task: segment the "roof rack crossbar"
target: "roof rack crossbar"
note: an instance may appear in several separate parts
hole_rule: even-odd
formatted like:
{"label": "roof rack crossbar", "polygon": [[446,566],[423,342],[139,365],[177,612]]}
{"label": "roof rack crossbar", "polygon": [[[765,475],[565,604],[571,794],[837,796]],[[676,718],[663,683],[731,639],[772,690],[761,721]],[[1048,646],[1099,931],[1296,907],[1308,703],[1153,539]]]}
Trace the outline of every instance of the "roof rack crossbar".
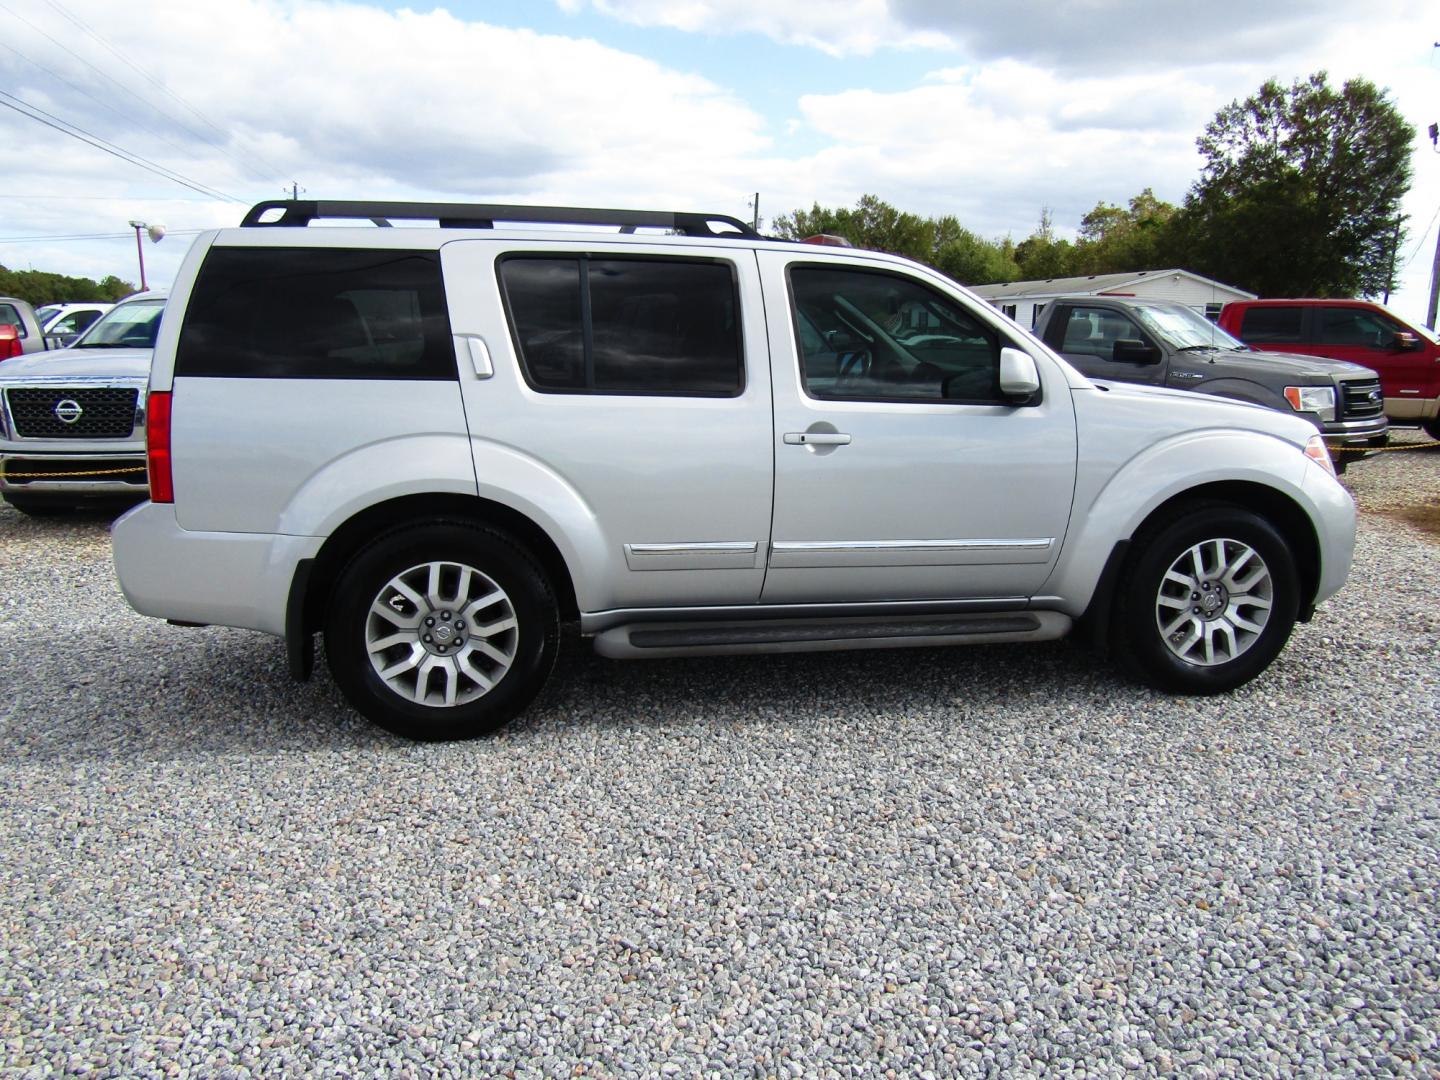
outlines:
{"label": "roof rack crossbar", "polygon": [[750,225],[728,215],[684,212],[490,204],[360,201],[272,200],[258,203],[245,214],[240,227],[304,227],[316,220],[354,219],[379,225],[398,220],[437,220],[442,228],[492,229],[496,222],[531,224],[611,225],[630,233],[641,227],[664,228],[689,237],[762,239]]}

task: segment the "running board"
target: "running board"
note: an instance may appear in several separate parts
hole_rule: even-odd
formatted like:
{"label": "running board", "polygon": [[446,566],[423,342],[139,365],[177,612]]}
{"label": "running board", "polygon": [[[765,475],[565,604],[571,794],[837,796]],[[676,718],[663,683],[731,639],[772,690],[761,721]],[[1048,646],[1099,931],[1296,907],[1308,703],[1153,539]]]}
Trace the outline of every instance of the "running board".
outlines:
{"label": "running board", "polygon": [[1054,640],[1067,634],[1074,620],[1063,614],[1046,610],[990,614],[808,620],[756,620],[729,622],[642,623],[617,626],[595,635],[594,648],[600,655],[617,659],[830,651]]}

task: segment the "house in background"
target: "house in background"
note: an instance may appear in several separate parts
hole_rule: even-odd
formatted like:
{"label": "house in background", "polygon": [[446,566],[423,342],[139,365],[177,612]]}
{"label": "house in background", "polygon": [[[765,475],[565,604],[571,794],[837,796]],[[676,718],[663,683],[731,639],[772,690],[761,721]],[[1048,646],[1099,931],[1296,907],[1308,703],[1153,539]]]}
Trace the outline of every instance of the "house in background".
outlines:
{"label": "house in background", "polygon": [[1256,299],[1256,295],[1182,269],[1166,269],[993,284],[974,287],[970,290],[1022,325],[1033,328],[1044,305],[1054,298],[1081,296],[1119,296],[1178,301],[1215,320],[1225,302]]}

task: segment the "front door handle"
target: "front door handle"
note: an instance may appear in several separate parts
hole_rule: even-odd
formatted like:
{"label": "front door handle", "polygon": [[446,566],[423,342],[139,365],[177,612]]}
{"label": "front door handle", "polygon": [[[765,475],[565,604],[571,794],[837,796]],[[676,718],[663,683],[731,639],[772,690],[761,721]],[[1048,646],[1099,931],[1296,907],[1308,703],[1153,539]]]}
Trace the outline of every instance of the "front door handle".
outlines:
{"label": "front door handle", "polygon": [[783,443],[790,445],[820,445],[824,446],[845,445],[851,443],[851,435],[843,433],[811,432],[788,432],[783,435]]}

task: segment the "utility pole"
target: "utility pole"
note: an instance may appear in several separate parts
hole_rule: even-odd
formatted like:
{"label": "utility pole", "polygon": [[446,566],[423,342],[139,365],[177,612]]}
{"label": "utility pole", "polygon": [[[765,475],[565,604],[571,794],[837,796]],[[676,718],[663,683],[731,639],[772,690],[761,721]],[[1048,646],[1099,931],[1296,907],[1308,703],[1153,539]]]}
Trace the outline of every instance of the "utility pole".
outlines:
{"label": "utility pole", "polygon": [[[1433,330],[1436,326],[1437,308],[1437,300],[1440,300],[1440,230],[1437,230],[1436,250],[1432,267],[1432,274],[1426,321],[1427,327]],[[1432,149],[1440,149],[1440,124],[1430,123],[1428,133],[1432,141]]]}
{"label": "utility pole", "polygon": [[300,189],[297,182],[292,181],[290,193],[292,201],[298,201],[298,196],[300,192],[308,189]]}
{"label": "utility pole", "polygon": [[759,204],[760,192],[755,192],[752,206],[752,228],[757,232],[759,231],[760,221]]}

